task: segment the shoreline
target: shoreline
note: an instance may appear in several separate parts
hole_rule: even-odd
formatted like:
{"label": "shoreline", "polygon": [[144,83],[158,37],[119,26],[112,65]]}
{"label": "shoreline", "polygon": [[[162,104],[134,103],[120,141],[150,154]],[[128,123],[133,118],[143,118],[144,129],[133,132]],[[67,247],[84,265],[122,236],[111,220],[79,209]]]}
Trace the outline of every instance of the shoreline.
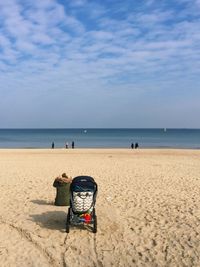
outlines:
{"label": "shoreline", "polygon": [[0,147],[0,151],[5,150],[63,150],[67,151],[79,150],[128,150],[132,151],[139,150],[200,150],[200,147],[175,147],[165,146],[167,147],[162,146],[160,147],[140,147],[136,149],[133,149],[125,147],[78,147],[73,149],[71,148],[65,148],[59,147],[52,149],[53,148],[41,147],[5,147]]}

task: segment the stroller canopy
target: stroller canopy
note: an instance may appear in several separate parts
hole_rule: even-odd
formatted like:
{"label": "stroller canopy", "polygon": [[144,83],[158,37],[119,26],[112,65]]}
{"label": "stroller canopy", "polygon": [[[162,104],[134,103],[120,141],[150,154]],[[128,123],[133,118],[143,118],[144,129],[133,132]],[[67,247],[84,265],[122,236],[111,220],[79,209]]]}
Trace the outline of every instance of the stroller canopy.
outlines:
{"label": "stroller canopy", "polygon": [[78,176],[73,179],[70,187],[70,191],[75,192],[80,192],[80,191],[82,192],[87,191],[96,192],[97,190],[97,185],[93,178],[89,176]]}

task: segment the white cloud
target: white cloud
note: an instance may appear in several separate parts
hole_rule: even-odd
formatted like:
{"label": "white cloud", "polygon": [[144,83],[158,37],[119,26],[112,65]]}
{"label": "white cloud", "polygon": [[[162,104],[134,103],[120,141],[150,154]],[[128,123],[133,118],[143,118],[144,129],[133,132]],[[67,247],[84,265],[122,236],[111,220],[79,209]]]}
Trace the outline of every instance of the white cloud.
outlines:
{"label": "white cloud", "polygon": [[74,1],[70,1],[70,5],[73,7],[79,7],[84,6],[89,2],[86,0],[72,0]]}
{"label": "white cloud", "polygon": [[153,12],[149,13],[141,13],[129,16],[129,20],[130,20],[135,23],[138,23],[143,24],[144,27],[152,27],[152,24],[162,23],[169,20],[170,19],[172,19],[174,14],[170,11],[166,11],[154,10]]}
{"label": "white cloud", "polygon": [[5,47],[10,47],[11,46],[11,42],[10,41],[7,37],[2,34],[0,36],[0,46],[3,50]]}

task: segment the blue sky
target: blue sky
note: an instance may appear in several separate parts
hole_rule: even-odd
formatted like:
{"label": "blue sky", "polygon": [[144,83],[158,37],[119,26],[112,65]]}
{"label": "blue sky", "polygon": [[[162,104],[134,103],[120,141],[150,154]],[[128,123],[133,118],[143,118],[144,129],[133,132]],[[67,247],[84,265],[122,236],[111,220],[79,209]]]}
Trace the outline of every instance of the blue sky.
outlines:
{"label": "blue sky", "polygon": [[53,127],[166,127],[200,128],[200,22],[200,0],[101,0],[97,1],[81,0],[0,0],[0,128]]}

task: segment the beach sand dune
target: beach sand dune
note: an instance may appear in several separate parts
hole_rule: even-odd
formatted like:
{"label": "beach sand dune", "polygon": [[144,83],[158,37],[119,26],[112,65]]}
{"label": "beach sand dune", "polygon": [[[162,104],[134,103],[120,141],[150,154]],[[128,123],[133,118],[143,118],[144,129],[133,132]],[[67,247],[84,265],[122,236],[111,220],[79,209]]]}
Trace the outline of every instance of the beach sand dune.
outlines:
{"label": "beach sand dune", "polygon": [[[44,149],[0,149],[0,267],[8,267],[51,266],[55,267],[78,266],[90,267],[95,266],[153,266],[200,266],[200,150],[158,150],[98,149],[78,149],[72,150],[56,149],[52,150]],[[99,187],[96,206],[96,211],[98,219],[98,231],[95,235],[89,229],[80,227],[71,227],[69,235],[65,233],[65,223],[67,211],[67,207],[54,207],[55,189],[52,185],[55,177],[64,172],[73,177],[80,175],[89,175],[94,177]]]}

